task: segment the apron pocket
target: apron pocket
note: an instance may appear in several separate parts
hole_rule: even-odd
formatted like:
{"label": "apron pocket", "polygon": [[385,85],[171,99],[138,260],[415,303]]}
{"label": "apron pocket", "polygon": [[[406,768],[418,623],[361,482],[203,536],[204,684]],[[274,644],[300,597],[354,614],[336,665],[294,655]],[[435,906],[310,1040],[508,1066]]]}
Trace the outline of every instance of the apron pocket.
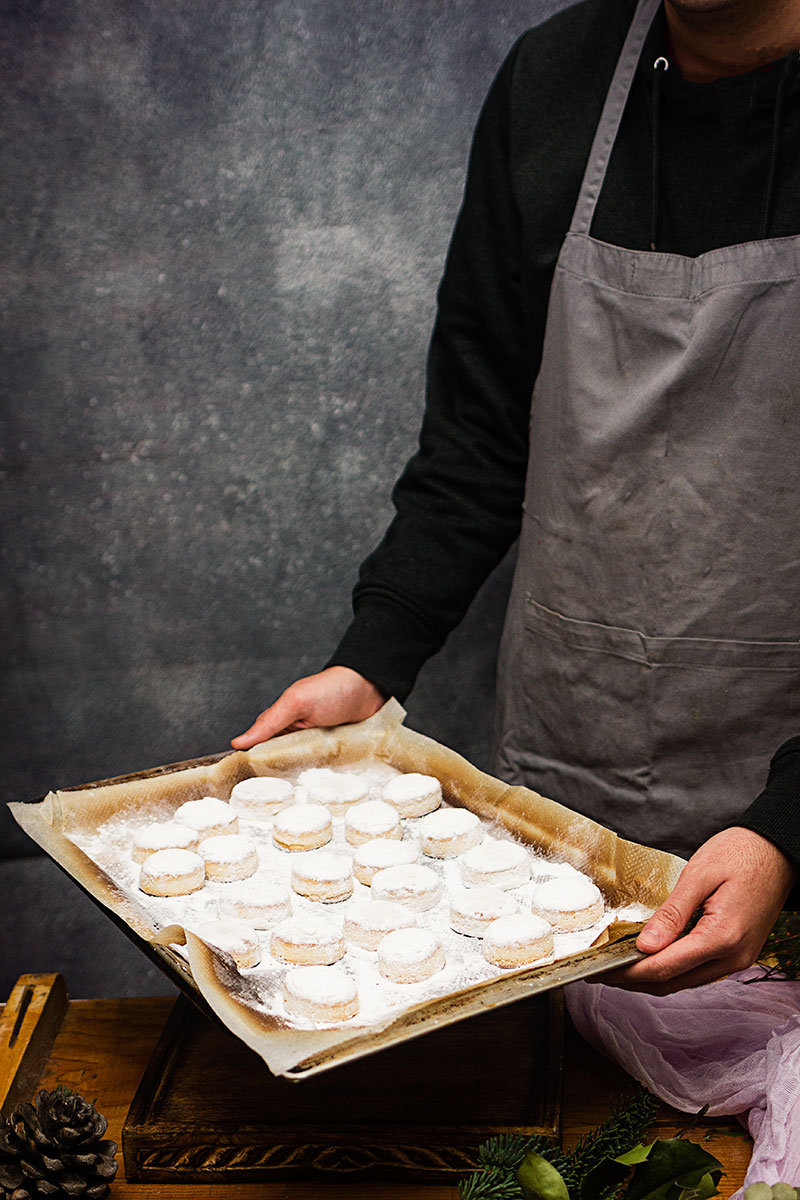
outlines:
{"label": "apron pocket", "polygon": [[573,793],[579,779],[586,795],[573,797],[576,806],[629,836],[688,852],[743,811],[763,788],[771,754],[800,728],[800,643],[650,636],[636,630],[566,617],[528,598],[525,607],[525,694],[531,720],[531,734],[537,754],[561,762]]}

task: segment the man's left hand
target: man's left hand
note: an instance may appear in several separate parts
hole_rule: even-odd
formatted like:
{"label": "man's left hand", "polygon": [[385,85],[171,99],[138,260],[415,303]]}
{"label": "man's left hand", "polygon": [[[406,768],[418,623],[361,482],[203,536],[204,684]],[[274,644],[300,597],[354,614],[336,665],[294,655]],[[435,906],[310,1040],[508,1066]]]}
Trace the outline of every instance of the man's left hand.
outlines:
{"label": "man's left hand", "polygon": [[[598,977],[596,982],[661,995],[704,984],[752,965],[763,946],[798,874],[796,866],[781,850],[760,835],[739,826],[718,832],[698,849],[687,864],[670,896],[646,923],[637,940],[637,947],[649,957],[631,966]],[[697,909],[703,910],[699,920],[688,933],[682,933]]]}

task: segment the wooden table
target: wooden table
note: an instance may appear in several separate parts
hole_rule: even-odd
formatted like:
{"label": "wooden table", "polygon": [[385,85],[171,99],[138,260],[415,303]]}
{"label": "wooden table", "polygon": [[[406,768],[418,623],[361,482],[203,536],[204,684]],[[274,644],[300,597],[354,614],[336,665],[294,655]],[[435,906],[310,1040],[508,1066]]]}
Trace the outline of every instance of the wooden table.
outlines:
{"label": "wooden table", "polygon": [[[171,998],[72,1000],[69,1005],[38,1079],[46,1089],[62,1084],[93,1100],[109,1122],[108,1136],[120,1144],[122,1125],[136,1088],[174,1002]],[[457,1186],[344,1181],[288,1181],[265,1184],[213,1185],[134,1184],[126,1181],[120,1152],[120,1169],[111,1194],[119,1200],[257,1200],[313,1200],[336,1197],[345,1200],[458,1200]],[[566,1035],[563,1116],[565,1145],[569,1145],[608,1116],[610,1103],[632,1087],[631,1079],[618,1067],[589,1048],[570,1027]],[[722,1197],[730,1197],[742,1184],[751,1151],[751,1141],[734,1119],[700,1120],[690,1133],[693,1140],[699,1141],[724,1164],[727,1174],[720,1187]],[[664,1106],[645,1140],[673,1136],[693,1120]]]}

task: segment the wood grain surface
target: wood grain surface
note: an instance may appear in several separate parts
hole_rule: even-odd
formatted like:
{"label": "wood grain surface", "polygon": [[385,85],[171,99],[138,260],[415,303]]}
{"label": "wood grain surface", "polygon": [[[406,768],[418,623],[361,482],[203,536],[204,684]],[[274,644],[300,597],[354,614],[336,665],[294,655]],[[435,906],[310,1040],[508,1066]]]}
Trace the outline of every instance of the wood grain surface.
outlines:
{"label": "wood grain surface", "polygon": [[[109,1120],[109,1137],[120,1143],[122,1126],[135,1091],[174,1002],[173,998],[81,1000],[71,1002],[41,1077],[41,1086],[51,1088],[61,1083],[80,1092],[95,1103]],[[180,1185],[128,1183],[122,1165],[112,1195],[121,1200],[234,1200],[457,1200],[456,1185],[337,1181],[287,1181],[238,1185],[190,1184]],[[570,1145],[607,1116],[612,1102],[633,1087],[630,1079],[623,1071],[590,1049],[569,1026],[566,1035],[563,1110],[564,1143]],[[721,1184],[721,1195],[728,1199],[742,1184],[752,1145],[734,1119],[701,1119],[690,1134],[723,1162],[727,1173]],[[664,1106],[646,1140],[653,1136],[668,1137],[684,1129],[691,1119]]]}

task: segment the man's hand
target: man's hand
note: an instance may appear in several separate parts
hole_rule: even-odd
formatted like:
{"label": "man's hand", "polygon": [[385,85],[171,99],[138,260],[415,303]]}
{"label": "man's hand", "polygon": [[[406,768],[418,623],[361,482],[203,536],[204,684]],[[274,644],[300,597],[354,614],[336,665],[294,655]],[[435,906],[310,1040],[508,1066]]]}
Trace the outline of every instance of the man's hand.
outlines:
{"label": "man's hand", "polygon": [[330,726],[361,721],[377,712],[387,698],[377,687],[355,671],[342,666],[334,666],[314,675],[300,679],[283,692],[277,701],[261,713],[250,728],[230,742],[235,749],[248,749],[280,733],[322,726]]}
{"label": "man's hand", "polygon": [[[636,943],[649,957],[631,966],[596,978],[598,982],[661,995],[701,985],[751,965],[762,948],[796,878],[798,870],[782,851],[758,834],[739,826],[717,833],[697,850],[685,867],[672,893],[645,925]],[[681,936],[694,912],[702,908],[702,916],[689,932]]]}

